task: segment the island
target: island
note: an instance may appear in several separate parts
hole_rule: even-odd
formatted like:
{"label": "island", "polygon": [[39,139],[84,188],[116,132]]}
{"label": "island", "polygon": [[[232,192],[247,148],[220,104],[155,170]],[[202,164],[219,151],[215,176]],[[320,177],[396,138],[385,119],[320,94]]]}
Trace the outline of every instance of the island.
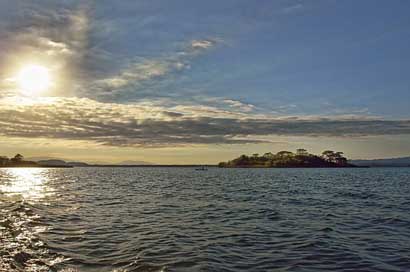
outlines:
{"label": "island", "polygon": [[297,149],[296,153],[288,151],[281,151],[275,154],[270,152],[266,153],[261,156],[258,154],[253,154],[252,156],[242,155],[237,158],[227,162],[222,162],[218,164],[219,167],[224,168],[330,168],[353,167],[357,167],[357,166],[349,163],[347,158],[343,156],[344,152],[337,152],[329,150],[324,151],[321,155],[310,154],[306,149]]}
{"label": "island", "polygon": [[13,158],[9,158],[6,156],[0,156],[0,168],[14,168],[18,167],[25,168],[31,168],[35,167],[46,168],[56,168],[54,167],[61,168],[70,168],[74,166],[66,165],[45,165],[38,162],[24,160],[24,156],[20,154],[16,154]]}

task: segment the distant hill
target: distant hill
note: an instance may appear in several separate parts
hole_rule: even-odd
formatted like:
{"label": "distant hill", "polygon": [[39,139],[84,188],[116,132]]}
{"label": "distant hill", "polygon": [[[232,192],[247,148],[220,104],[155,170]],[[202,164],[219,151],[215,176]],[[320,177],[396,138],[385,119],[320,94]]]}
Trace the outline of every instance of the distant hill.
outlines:
{"label": "distant hill", "polygon": [[391,158],[383,159],[363,160],[351,160],[350,163],[360,166],[381,167],[409,167],[410,165],[410,157],[402,157],[400,158]]}
{"label": "distant hill", "polygon": [[36,161],[39,165],[44,166],[72,166],[76,167],[97,166],[122,166],[122,165],[126,166],[130,166],[139,165],[137,166],[144,165],[153,165],[152,163],[143,161],[134,161],[128,160],[130,161],[125,161],[115,164],[98,163],[94,164],[90,164],[83,162],[78,162],[72,161],[66,162],[65,160],[61,159],[57,159],[53,158],[51,159],[37,160],[33,160],[37,158],[31,158],[31,160]]}
{"label": "distant hill", "polygon": [[67,162],[67,165],[72,166],[78,166],[76,167],[83,166],[89,166],[89,164],[84,162]]}
{"label": "distant hill", "polygon": [[119,163],[115,164],[118,165],[153,165],[153,163],[144,161],[140,161],[126,160],[128,161],[123,161]]}
{"label": "distant hill", "polygon": [[41,160],[37,161],[37,163],[43,166],[51,166],[49,165],[58,166],[64,166],[68,163],[64,162],[66,161],[54,159],[50,159],[48,160]]}
{"label": "distant hill", "polygon": [[37,161],[38,164],[42,166],[88,166],[88,164],[83,162],[67,162],[63,160],[54,159],[50,159],[48,160],[41,160]]}
{"label": "distant hill", "polygon": [[90,162],[90,163],[71,161],[63,158],[49,157],[29,157],[31,158],[26,158],[27,160],[37,162],[42,165],[53,165],[57,166],[62,165],[79,166],[100,165],[150,165],[154,165],[154,163],[143,161],[132,160],[128,160],[113,164],[104,162]]}
{"label": "distant hill", "polygon": [[52,157],[45,156],[43,157],[30,157],[24,158],[27,160],[36,162],[41,161],[54,160],[67,161],[67,160],[62,158]]}

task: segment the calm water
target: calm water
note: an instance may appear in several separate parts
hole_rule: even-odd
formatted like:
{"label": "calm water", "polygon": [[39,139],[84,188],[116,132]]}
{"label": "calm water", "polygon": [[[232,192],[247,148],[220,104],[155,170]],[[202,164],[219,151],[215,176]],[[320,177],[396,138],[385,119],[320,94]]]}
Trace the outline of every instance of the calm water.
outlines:
{"label": "calm water", "polygon": [[360,169],[213,169],[207,171],[179,168],[75,168],[71,169],[0,169],[0,271],[237,271],[410,271],[410,168]]}

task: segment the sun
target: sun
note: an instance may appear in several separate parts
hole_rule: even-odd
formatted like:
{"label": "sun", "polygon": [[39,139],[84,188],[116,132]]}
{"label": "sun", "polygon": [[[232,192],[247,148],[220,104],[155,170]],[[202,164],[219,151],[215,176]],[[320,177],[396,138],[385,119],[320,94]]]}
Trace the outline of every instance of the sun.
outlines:
{"label": "sun", "polygon": [[17,82],[20,89],[23,94],[28,95],[37,95],[49,89],[51,85],[51,79],[49,69],[43,66],[39,65],[29,65],[22,68],[18,74],[17,78]]}

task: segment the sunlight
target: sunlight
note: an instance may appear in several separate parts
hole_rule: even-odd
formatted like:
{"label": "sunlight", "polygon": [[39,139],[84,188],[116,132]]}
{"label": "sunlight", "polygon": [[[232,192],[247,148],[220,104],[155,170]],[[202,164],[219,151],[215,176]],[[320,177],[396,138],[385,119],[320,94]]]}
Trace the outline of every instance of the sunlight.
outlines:
{"label": "sunlight", "polygon": [[29,65],[22,68],[18,74],[17,78],[17,82],[20,89],[23,94],[30,96],[35,96],[49,89],[52,83],[50,74],[49,69],[43,66],[39,65]]}
{"label": "sunlight", "polygon": [[47,173],[48,169],[28,168],[9,168],[4,170],[3,175],[0,179],[0,192],[7,196],[12,197],[21,197],[27,200],[37,200],[43,198],[48,195],[52,192],[46,185],[48,180]]}

